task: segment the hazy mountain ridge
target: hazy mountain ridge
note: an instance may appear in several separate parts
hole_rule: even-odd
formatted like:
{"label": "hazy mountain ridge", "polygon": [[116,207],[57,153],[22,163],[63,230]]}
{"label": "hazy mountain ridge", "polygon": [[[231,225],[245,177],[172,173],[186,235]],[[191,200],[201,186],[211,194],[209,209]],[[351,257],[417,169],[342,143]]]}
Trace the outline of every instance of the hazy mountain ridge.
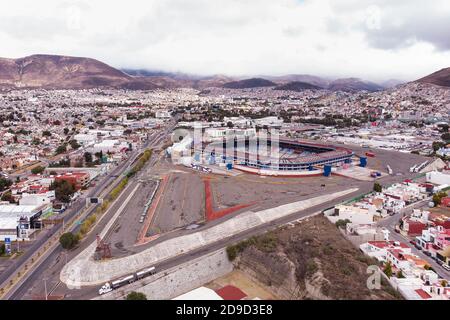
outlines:
{"label": "hazy mountain ridge", "polygon": [[261,78],[249,78],[251,79],[247,79],[229,82],[224,84],[223,86],[224,88],[233,89],[245,89],[249,88],[268,87],[275,87],[277,84],[271,81]]}
{"label": "hazy mountain ridge", "polygon": [[104,63],[94,59],[88,58],[51,55],[33,55],[27,57],[16,59],[10,59],[0,58],[0,87],[13,88],[34,88],[57,89],[86,89],[100,87],[105,87],[135,89],[154,89],[159,87],[144,77],[133,77]]}
{"label": "hazy mountain ridge", "polygon": [[293,81],[276,87],[275,90],[281,90],[294,91],[313,90],[320,90],[325,88],[321,87],[309,83],[297,81]]}
{"label": "hazy mountain ridge", "polygon": [[[396,80],[387,80],[380,84],[356,78],[347,78],[334,80],[306,74],[293,74],[277,76],[264,76],[244,78],[221,75],[204,76],[187,74],[179,72],[154,71],[145,69],[127,69],[119,70],[97,60],[89,58],[39,54],[16,59],[0,58],[0,89],[25,89],[29,88],[60,89],[86,89],[102,87],[137,90],[165,89],[176,88],[192,88],[202,90],[209,87],[217,87],[231,89],[238,89],[270,87],[279,90],[288,90],[295,91],[324,89],[350,92],[365,91],[374,92],[397,86],[403,82]],[[439,86],[450,87],[450,68],[446,68],[415,81]]]}

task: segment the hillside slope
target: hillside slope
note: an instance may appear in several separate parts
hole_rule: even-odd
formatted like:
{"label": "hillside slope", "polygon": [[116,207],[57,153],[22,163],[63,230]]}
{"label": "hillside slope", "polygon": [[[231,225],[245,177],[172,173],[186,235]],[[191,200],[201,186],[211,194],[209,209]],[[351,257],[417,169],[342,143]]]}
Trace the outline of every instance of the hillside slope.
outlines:
{"label": "hillside slope", "polygon": [[250,79],[246,79],[238,81],[234,81],[226,83],[222,86],[225,88],[232,89],[245,89],[249,88],[268,87],[272,87],[277,85],[273,82],[265,79],[259,78],[252,78]]}
{"label": "hillside slope", "polygon": [[427,83],[437,85],[439,86],[450,87],[450,68],[446,68],[438,71],[420,79],[416,82]]}
{"label": "hillside slope", "polygon": [[306,90],[317,90],[324,89],[320,87],[309,83],[294,81],[295,82],[290,82],[276,87],[275,90],[281,90],[294,91],[298,92]]}
{"label": "hillside slope", "polygon": [[373,92],[385,89],[381,86],[372,82],[366,81],[356,78],[347,78],[345,79],[338,79],[330,83],[328,89],[334,91],[355,92],[362,91],[366,91]]}
{"label": "hillside slope", "polygon": [[227,249],[229,256],[238,255],[234,261],[235,266],[253,280],[262,285],[280,299],[384,299],[401,299],[389,285],[383,284],[382,290],[369,290],[366,284],[368,276],[366,272],[368,266],[374,264],[370,258],[366,257],[344,238],[338,229],[321,215],[307,219],[292,228],[281,230],[248,240]]}
{"label": "hillside slope", "polygon": [[34,88],[57,89],[85,89],[101,87],[108,87],[134,89],[154,89],[158,87],[146,78],[142,77],[133,77],[122,72],[106,64],[94,59],[86,58],[51,55],[34,55],[17,59],[10,59],[0,58],[0,87],[7,88]]}

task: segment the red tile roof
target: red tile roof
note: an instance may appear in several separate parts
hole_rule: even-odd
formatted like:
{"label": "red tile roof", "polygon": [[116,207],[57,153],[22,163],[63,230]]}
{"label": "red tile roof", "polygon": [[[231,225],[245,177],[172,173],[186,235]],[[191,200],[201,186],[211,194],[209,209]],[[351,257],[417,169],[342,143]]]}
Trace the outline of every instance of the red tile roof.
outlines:
{"label": "red tile roof", "polygon": [[231,285],[227,285],[227,286],[221,288],[215,291],[220,296],[225,300],[241,300],[247,296],[243,291],[236,287]]}
{"label": "red tile roof", "polygon": [[[369,241],[368,243],[379,248],[392,248],[397,247],[394,243],[396,242],[394,241]],[[409,246],[404,243],[400,242],[400,247],[403,248],[409,248]]]}
{"label": "red tile roof", "polygon": [[423,299],[430,299],[431,297],[431,295],[427,293],[427,292],[422,289],[418,289],[414,291]]}

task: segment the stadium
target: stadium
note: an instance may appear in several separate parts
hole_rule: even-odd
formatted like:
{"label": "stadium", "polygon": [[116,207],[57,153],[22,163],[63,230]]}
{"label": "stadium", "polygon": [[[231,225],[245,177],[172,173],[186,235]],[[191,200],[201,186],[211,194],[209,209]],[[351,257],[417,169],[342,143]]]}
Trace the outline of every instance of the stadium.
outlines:
{"label": "stadium", "polygon": [[273,174],[288,175],[293,174],[308,175],[320,173],[332,167],[351,162],[354,153],[351,149],[306,141],[282,139],[274,143],[269,139],[265,140],[261,142],[257,139],[236,139],[229,141],[224,141],[214,142],[204,145],[200,148],[194,148],[196,155],[194,160],[200,160],[200,151],[203,158],[210,164],[221,163],[227,163],[232,165],[236,168],[244,171],[262,174]]}

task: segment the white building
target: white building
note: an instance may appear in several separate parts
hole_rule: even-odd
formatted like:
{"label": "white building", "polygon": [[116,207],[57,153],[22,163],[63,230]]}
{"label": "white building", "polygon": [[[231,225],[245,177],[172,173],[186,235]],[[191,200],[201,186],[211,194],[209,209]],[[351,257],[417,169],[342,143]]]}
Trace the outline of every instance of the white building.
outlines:
{"label": "white building", "polygon": [[375,258],[379,261],[387,261],[388,250],[403,250],[404,252],[411,253],[411,249],[406,244],[394,241],[370,241],[360,245],[360,250],[365,254],[371,257]]}
{"label": "white building", "polygon": [[213,290],[205,287],[200,287],[193,290],[172,299],[173,300],[203,300],[201,301],[210,300],[222,300],[224,299]]}
{"label": "white building", "polygon": [[86,145],[94,143],[97,139],[97,136],[93,134],[78,134],[74,136],[74,140],[75,140],[81,145]]}
{"label": "white building", "polygon": [[13,241],[18,239],[28,240],[33,231],[40,228],[40,222],[39,220],[40,216],[44,215],[52,211],[52,206],[48,204],[38,205],[15,205],[10,204],[6,205],[0,205],[0,241],[4,241],[6,237],[9,238]]}
{"label": "white building", "polygon": [[334,215],[328,216],[327,217],[330,221],[334,223],[339,220],[344,220],[348,219],[354,224],[370,224],[374,222],[374,216],[377,215],[376,207],[369,204],[365,207],[360,207],[345,205],[337,205],[334,211]]}
{"label": "white building", "polygon": [[434,171],[426,173],[426,181],[433,184],[440,185],[450,185],[450,175],[448,174],[441,173],[437,171]]}

